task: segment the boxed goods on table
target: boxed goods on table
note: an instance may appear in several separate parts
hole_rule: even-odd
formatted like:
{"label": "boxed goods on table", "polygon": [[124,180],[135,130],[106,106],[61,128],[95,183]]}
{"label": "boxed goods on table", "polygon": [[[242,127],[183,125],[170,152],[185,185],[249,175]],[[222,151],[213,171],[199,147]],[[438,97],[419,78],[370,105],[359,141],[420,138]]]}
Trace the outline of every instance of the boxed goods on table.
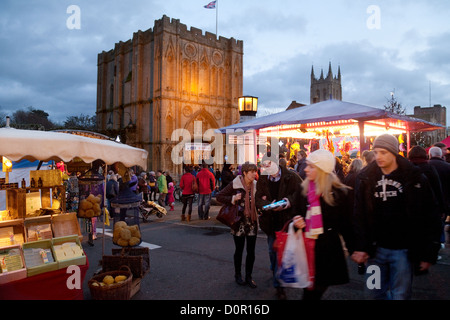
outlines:
{"label": "boxed goods on table", "polygon": [[27,277],[51,271],[54,271],[58,269],[58,263],[55,259],[55,254],[53,249],[51,240],[43,240],[39,241],[29,242],[23,244],[22,246],[25,264],[27,271]]}
{"label": "boxed goods on table", "polygon": [[24,259],[22,250],[20,245],[15,245],[11,246],[0,248],[0,284],[2,284],[26,278],[27,276],[27,271],[25,267]]}
{"label": "boxed goods on table", "polygon": [[27,218],[24,223],[25,225],[26,236],[27,242],[42,240],[48,239],[52,239],[53,235],[51,225],[51,216],[40,216],[42,217],[31,218]]}
{"label": "boxed goods on table", "polygon": [[9,224],[11,225],[1,226],[0,229],[0,248],[5,246],[18,245],[24,243],[24,232],[23,225],[21,224]]}
{"label": "boxed goods on table", "polygon": [[77,235],[81,242],[83,240],[83,236],[81,233],[80,227],[78,221],[77,215],[74,211],[69,213],[61,214],[52,216],[52,228],[54,237],[57,238],[72,235]]}
{"label": "boxed goods on table", "polygon": [[52,239],[52,243],[58,265],[58,269],[62,269],[71,265],[86,265],[86,257],[82,248],[81,242],[76,234],[71,236],[66,236]]}

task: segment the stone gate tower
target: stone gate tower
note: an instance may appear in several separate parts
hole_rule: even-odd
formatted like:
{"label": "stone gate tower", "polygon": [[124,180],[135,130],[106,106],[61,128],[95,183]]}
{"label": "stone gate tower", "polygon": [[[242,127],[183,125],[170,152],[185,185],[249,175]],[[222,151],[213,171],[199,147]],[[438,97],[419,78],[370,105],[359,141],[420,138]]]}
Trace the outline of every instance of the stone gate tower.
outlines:
{"label": "stone gate tower", "polygon": [[239,122],[238,97],[242,96],[243,80],[243,42],[232,38],[227,39],[208,32],[203,35],[201,30],[193,27],[189,29],[177,19],[171,19],[164,15],[161,20],[156,20],[153,29],[135,32],[131,40],[115,43],[115,48],[107,52],[103,51],[98,56],[97,111],[97,127],[104,132],[119,133],[130,145],[145,149],[149,152],[148,163],[148,171],[160,169],[168,170],[174,175],[182,173],[182,166],[174,164],[171,159],[172,149],[180,142],[171,140],[172,132],[176,129],[187,129],[194,140],[194,123],[201,123],[201,133],[207,130],[226,126]]}
{"label": "stone gate tower", "polygon": [[310,104],[332,99],[337,100],[342,100],[342,96],[341,75],[340,67],[338,67],[338,75],[334,77],[333,76],[331,68],[331,63],[330,61],[328,73],[326,78],[324,78],[323,71],[321,69],[321,74],[319,79],[316,79],[314,72],[314,68],[312,66],[311,73],[310,101]]}

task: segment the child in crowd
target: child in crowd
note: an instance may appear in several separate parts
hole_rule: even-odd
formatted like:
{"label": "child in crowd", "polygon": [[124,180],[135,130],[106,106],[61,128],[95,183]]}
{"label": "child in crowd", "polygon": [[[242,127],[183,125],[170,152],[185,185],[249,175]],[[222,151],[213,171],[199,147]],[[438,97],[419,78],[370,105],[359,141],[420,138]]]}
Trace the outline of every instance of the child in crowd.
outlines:
{"label": "child in crowd", "polygon": [[167,203],[169,204],[170,208],[169,212],[170,211],[174,211],[174,201],[175,203],[174,194],[174,186],[173,182],[170,182],[168,185]]}

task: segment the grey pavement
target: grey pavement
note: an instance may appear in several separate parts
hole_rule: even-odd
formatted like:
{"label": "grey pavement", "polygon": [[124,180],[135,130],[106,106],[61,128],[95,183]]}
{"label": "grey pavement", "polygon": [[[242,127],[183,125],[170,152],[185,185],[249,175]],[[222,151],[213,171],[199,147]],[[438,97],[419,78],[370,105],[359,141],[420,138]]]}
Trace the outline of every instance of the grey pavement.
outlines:
{"label": "grey pavement", "polygon": [[[229,228],[215,219],[220,209],[220,205],[212,205],[209,214],[211,219],[205,220],[199,220],[197,212],[197,203],[193,204],[192,218],[190,222],[185,221],[181,221],[181,215],[182,203],[176,202],[174,207],[174,211],[168,211],[166,215],[161,218],[151,215],[149,219],[152,223],[173,224],[179,225],[192,228],[200,228],[217,232],[229,233]],[[96,273],[100,272],[101,268],[98,263],[101,259],[103,253],[107,255],[111,254],[111,241],[105,241],[108,243],[107,248],[103,248],[102,243],[102,236],[100,232],[98,239],[94,241],[94,247],[89,246],[87,242],[87,234],[83,233],[84,237],[82,244],[88,258],[90,266],[87,274],[86,274],[84,290],[85,294],[85,299],[90,299],[90,293],[86,282]],[[450,239],[447,239],[447,247],[439,251],[440,259],[437,264],[446,271],[450,271]],[[447,283],[450,279],[450,272],[445,273],[449,273],[438,280],[444,282],[439,285],[446,287]],[[422,287],[427,287],[426,278],[421,278],[417,283]],[[330,299],[338,298],[341,293],[337,292],[335,296],[331,292],[329,295]],[[257,236],[261,238],[266,238],[266,236],[261,230]],[[97,227],[102,229],[102,223],[98,222]],[[353,274],[354,265],[349,265]],[[450,299],[446,292],[444,299]],[[351,283],[347,286],[350,288],[355,285]],[[359,279],[357,274],[354,279]],[[428,296],[424,292],[424,297]],[[438,295],[436,297],[440,299]]]}

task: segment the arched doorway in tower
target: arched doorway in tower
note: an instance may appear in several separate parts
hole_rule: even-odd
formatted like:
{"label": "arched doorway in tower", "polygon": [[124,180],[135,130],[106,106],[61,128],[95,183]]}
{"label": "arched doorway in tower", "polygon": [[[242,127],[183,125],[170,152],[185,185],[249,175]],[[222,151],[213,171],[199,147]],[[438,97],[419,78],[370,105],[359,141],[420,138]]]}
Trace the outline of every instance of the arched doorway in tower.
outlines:
{"label": "arched doorway in tower", "polygon": [[192,115],[190,120],[186,123],[185,128],[191,135],[191,141],[185,143],[183,150],[183,162],[186,164],[197,165],[201,165],[202,160],[211,160],[215,155],[215,151],[210,144],[214,141],[213,138],[209,140],[211,136],[208,132],[210,133],[209,129],[216,130],[219,126],[213,116],[203,108]]}

